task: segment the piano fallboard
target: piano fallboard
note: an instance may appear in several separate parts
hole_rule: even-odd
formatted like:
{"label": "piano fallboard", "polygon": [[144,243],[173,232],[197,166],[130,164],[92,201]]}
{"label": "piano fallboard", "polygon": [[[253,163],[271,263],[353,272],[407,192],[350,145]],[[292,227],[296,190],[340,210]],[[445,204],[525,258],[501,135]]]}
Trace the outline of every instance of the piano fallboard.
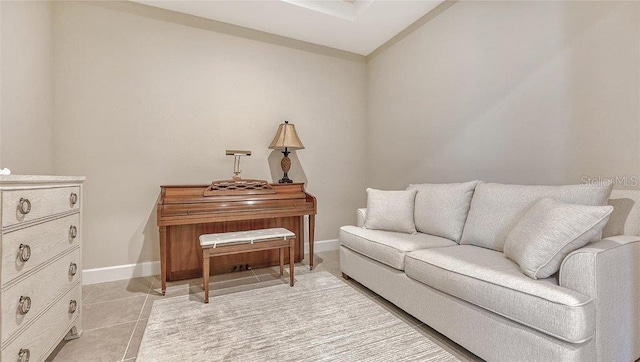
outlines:
{"label": "piano fallboard", "polygon": [[194,224],[209,222],[219,222],[249,220],[265,218],[288,217],[315,214],[316,208],[315,197],[305,192],[302,184],[288,184],[283,186],[279,185],[271,185],[276,190],[275,194],[243,196],[239,195],[227,196],[202,196],[207,185],[181,186],[162,186],[158,206],[158,226]]}

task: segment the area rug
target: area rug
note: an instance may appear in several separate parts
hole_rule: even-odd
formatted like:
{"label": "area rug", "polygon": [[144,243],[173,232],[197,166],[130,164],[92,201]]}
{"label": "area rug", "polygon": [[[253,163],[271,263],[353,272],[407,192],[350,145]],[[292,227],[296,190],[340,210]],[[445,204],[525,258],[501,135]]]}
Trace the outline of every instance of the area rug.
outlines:
{"label": "area rug", "polygon": [[201,296],[195,295],[159,300],[154,303],[141,343],[136,361],[382,361],[457,361],[457,359],[403,321],[341,280],[326,272],[297,275],[295,287],[289,287],[288,283],[212,297],[209,304],[203,304]]}

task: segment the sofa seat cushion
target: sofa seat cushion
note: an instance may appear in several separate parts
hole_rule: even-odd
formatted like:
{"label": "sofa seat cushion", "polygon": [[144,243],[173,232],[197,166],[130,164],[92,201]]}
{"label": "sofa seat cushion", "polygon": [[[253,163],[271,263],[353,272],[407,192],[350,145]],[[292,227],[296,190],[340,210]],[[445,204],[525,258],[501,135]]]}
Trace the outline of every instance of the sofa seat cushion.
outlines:
{"label": "sofa seat cushion", "polygon": [[453,241],[444,238],[421,233],[409,234],[378,230],[370,230],[355,226],[344,226],[340,228],[339,238],[341,245],[377,261],[399,270],[404,270],[405,262],[405,255],[409,252],[420,249],[439,247],[454,246],[458,244]]}
{"label": "sofa seat cushion", "polygon": [[518,265],[506,258],[503,253],[470,245],[462,245],[457,247],[419,250],[407,254],[405,264],[405,275],[438,290],[555,337],[573,343],[580,343],[592,338],[595,330],[595,306],[592,299],[582,294],[558,285],[556,280],[552,278],[535,280],[528,277],[520,271]]}

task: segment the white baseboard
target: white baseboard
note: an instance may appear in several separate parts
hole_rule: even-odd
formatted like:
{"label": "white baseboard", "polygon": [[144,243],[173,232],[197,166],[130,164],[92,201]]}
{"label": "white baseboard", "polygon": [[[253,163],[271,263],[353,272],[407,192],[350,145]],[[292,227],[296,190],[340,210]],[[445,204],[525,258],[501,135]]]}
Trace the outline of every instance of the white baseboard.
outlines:
{"label": "white baseboard", "polygon": [[[337,239],[329,239],[331,240],[327,240],[315,241],[314,246],[314,252],[323,252],[328,251],[339,250],[339,240]],[[308,254],[309,250],[309,244],[305,242],[305,254]]]}
{"label": "white baseboard", "polygon": [[138,263],[91,269],[86,269],[82,271],[82,284],[85,285],[135,278],[160,274],[160,261],[152,261],[150,262],[146,262]]}
{"label": "white baseboard", "polygon": [[[146,262],[91,269],[86,269],[82,271],[82,284],[87,285],[105,282],[121,280],[156,275],[160,274],[160,265],[159,261]],[[323,240],[315,242],[315,253],[335,250],[339,250],[339,242],[336,238],[331,240]],[[309,249],[308,243],[305,243],[305,253],[308,253]]]}

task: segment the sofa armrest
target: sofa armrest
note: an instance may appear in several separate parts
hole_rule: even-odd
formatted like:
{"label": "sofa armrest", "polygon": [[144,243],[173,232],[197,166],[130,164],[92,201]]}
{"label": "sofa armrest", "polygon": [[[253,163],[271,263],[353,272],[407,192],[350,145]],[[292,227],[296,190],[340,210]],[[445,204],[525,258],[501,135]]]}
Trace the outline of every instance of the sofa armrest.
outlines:
{"label": "sofa armrest", "polygon": [[569,254],[564,260],[560,268],[559,285],[584,294],[594,299],[596,308],[596,347],[598,360],[636,360],[640,355],[640,323],[639,319],[640,311],[640,237],[620,235],[601,240],[590,244]]}
{"label": "sofa armrest", "polygon": [[363,227],[366,216],[366,208],[359,208],[361,209],[357,209],[357,226],[359,227]]}

